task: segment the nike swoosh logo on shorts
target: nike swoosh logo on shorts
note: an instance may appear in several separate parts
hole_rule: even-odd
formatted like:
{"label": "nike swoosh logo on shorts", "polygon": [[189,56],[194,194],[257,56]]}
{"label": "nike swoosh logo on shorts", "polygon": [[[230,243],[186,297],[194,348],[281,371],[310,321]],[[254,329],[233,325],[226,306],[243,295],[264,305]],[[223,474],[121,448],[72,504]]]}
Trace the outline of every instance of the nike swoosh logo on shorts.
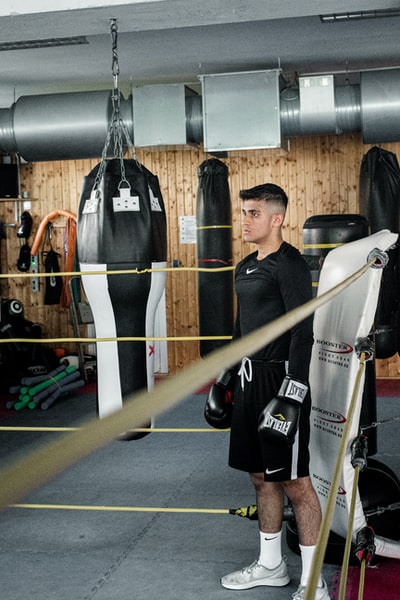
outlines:
{"label": "nike swoosh logo on shorts", "polygon": [[266,475],[270,475],[281,471],[285,468],[283,467],[281,468],[270,470],[267,468],[265,471]]}
{"label": "nike swoosh logo on shorts", "polygon": [[258,267],[254,268],[248,268],[247,267],[246,274],[250,274],[258,270]]}

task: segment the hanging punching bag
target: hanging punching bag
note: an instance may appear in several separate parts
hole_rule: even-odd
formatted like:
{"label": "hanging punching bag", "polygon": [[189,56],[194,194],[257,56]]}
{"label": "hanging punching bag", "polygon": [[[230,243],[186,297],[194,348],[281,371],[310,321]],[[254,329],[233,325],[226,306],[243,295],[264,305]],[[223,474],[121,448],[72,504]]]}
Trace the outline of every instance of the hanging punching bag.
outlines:
{"label": "hanging punching bag", "polygon": [[400,352],[399,336],[400,336],[399,322],[400,282],[399,272],[400,262],[399,246],[398,244],[393,248],[388,250],[388,254],[389,260],[383,272],[380,292],[375,320],[375,339],[376,357],[382,359],[389,358],[397,352]]}
{"label": "hanging punching bag", "polygon": [[359,197],[360,213],[368,217],[372,234],[386,228],[394,232],[398,232],[400,227],[400,170],[396,155],[379,147],[373,147],[363,157],[360,170]]}
{"label": "hanging punching bag", "polygon": [[[228,182],[228,168],[224,163],[216,159],[210,159],[203,162],[198,169],[199,184],[197,196],[197,257],[198,267],[208,269],[198,273],[198,294],[199,326],[200,336],[231,336],[233,329],[233,276],[232,271],[211,272],[216,269],[232,265],[232,224],[230,196]],[[227,343],[227,340],[200,340],[200,355],[203,356]]]}
{"label": "hanging punching bag", "polygon": [[[317,296],[319,279],[323,261],[330,251],[345,244],[368,236],[369,232],[369,223],[367,217],[356,214],[333,214],[331,215],[317,215],[309,217],[304,223],[303,230],[303,242],[304,256],[307,260],[311,257],[321,260],[319,265],[314,265],[309,261],[313,284],[313,296]],[[366,374],[365,378],[360,420],[361,426],[366,427],[375,422],[377,417],[375,375],[375,366],[374,361],[368,361],[365,368]],[[368,444],[368,454],[373,456],[377,451],[377,436],[375,427],[368,430],[369,435]]]}
{"label": "hanging punching bag", "polygon": [[[400,229],[400,169],[396,155],[379,147],[373,147],[363,157],[360,170],[359,195],[360,212],[368,217],[372,233],[385,229],[398,233]],[[375,320],[375,345],[376,357],[381,359],[388,358],[400,351],[398,329],[400,293],[399,262],[399,248],[396,247],[388,251],[389,261],[383,272],[382,279]]]}
{"label": "hanging punching bag", "polygon": [[[81,271],[85,273],[92,271],[120,271],[136,269],[145,272],[138,274],[82,275],[82,281],[93,315],[97,338],[124,337],[146,337],[154,335],[154,319],[158,304],[164,290],[165,274],[147,272],[152,266],[166,266],[166,222],[164,206],[157,178],[134,160],[111,159],[99,164],[84,178],[77,220],[77,250]],[[97,341],[98,405],[99,418],[104,417],[121,408],[124,398],[139,390],[152,387],[154,379],[151,356],[153,342],[137,341]],[[99,177],[100,166],[104,170]],[[121,165],[125,172],[121,175]]]}

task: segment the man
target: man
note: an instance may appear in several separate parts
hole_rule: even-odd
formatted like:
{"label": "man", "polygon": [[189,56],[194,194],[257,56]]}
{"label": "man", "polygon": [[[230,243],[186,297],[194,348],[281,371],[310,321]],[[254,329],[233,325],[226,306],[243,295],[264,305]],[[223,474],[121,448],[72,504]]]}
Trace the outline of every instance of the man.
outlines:
{"label": "man", "polygon": [[[301,600],[304,596],[321,521],[321,508],[309,475],[309,420],[311,401],[308,385],[309,366],[313,341],[311,316],[251,356],[243,359],[238,375],[241,384],[236,386],[232,416],[229,461],[231,467],[248,472],[255,488],[260,536],[260,551],[258,559],[248,567],[222,577],[221,584],[227,589],[241,590],[259,586],[286,586],[290,581],[281,550],[282,521],[285,494],[289,499],[295,514],[302,560],[302,573],[299,588],[293,596],[293,600]],[[244,241],[255,244],[257,250],[238,263],[235,273],[235,287],[237,298],[237,312],[234,339],[245,335],[310,300],[312,296],[310,272],[299,251],[282,239],[282,228],[288,202],[286,194],[279,186],[269,183],[239,192],[242,203],[242,228]],[[326,582],[320,577],[314,600],[330,600]]]}

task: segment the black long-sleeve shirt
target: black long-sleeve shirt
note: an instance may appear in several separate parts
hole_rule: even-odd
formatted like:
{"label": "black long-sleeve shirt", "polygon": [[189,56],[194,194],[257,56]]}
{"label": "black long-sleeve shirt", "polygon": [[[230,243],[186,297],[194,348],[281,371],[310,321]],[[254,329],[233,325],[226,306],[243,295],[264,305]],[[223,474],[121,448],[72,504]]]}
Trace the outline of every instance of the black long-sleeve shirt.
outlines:
{"label": "black long-sleeve shirt", "polygon": [[[241,337],[261,327],[310,300],[312,296],[311,275],[308,267],[298,250],[284,241],[278,250],[262,260],[257,260],[257,252],[252,253],[238,263],[235,272],[235,286],[237,297],[237,313],[233,338]],[[254,359],[288,361],[288,373],[293,377],[307,382],[313,341],[313,315],[297,324],[292,329],[262,348],[250,357]]]}

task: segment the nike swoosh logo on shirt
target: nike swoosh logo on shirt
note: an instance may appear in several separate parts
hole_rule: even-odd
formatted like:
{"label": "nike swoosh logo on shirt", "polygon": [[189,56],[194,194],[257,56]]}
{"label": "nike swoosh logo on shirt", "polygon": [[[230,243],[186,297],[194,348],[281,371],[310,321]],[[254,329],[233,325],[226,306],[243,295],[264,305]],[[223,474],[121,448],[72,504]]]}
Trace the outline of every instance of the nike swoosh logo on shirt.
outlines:
{"label": "nike swoosh logo on shirt", "polygon": [[247,267],[246,274],[250,274],[258,270],[258,267],[254,268],[248,268]]}
{"label": "nike swoosh logo on shirt", "polygon": [[267,468],[265,471],[266,475],[270,475],[281,471],[285,468],[283,467],[281,468],[270,470]]}

